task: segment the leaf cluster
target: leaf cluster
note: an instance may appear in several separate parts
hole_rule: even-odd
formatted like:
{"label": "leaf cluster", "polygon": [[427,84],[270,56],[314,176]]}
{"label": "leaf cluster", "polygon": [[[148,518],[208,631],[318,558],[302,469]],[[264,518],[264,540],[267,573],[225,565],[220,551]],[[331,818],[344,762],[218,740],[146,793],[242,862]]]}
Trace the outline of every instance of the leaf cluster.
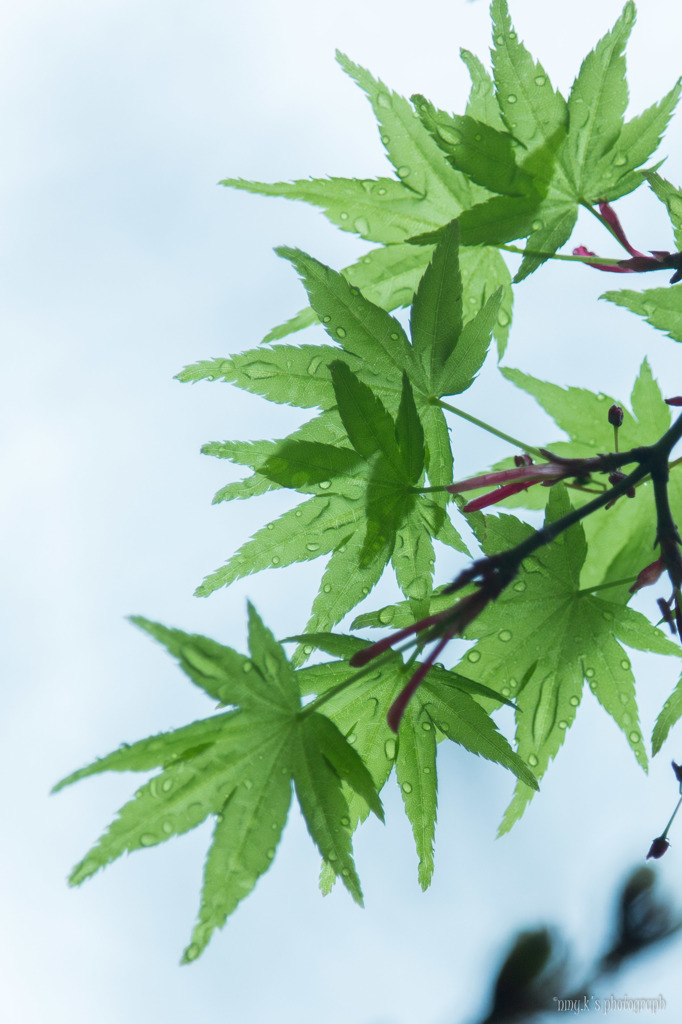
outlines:
{"label": "leaf cluster", "polygon": [[[367,598],[390,565],[401,596],[390,605],[359,612],[349,628],[403,628],[451,606],[452,595],[434,584],[436,541],[460,555],[493,555],[523,542],[534,530],[514,514],[463,516],[452,494],[457,438],[453,417],[462,417],[535,458],[539,452],[447,400],[470,390],[483,415],[487,403],[476,383],[495,337],[498,357],[506,353],[515,287],[567,244],[583,206],[622,242],[610,221],[593,207],[625,196],[646,182],[669,212],[677,247],[682,249],[682,193],[653,170],[638,170],[654,153],[678,98],[680,82],[658,103],[628,120],[624,49],[636,15],[630,0],[614,26],[585,58],[566,99],[516,35],[505,0],[492,0],[492,70],[465,49],[460,53],[472,80],[462,113],[444,112],[419,93],[406,100],[340,53],[339,63],[369,97],[393,175],[370,180],[332,177],[271,184],[226,178],[224,185],[258,194],[301,200],[319,207],[331,222],[375,246],[340,273],[295,247],[277,249],[300,277],[309,305],[249,351],[194,363],[177,375],[180,382],[223,381],[272,402],[312,411],[310,418],[285,438],[211,441],[201,451],[244,467],[249,474],[215,494],[216,504],[287,488],[298,502],[259,530],[198,586],[201,597],[253,573],[326,557],[318,591],[290,658],[249,605],[249,654],[136,617],[133,621],[161,643],[219,708],[201,721],[120,748],[68,777],[57,788],[103,770],[153,772],[70,876],[76,885],[124,852],[155,845],[211,819],[215,827],[205,866],[199,918],[183,959],[193,961],[273,861],[294,793],[323,863],[321,886],[326,892],[338,877],[358,903],[363,899],[352,851],[353,832],[372,812],[383,821],[380,793],[394,772],[414,836],[421,887],[431,881],[437,802],[437,746],[448,740],[511,771],[518,783],[500,828],[506,832],[520,816],[573,722],[587,688],[621,730],[642,768],[648,763],[627,648],[677,655],[680,649],[629,604],[631,583],[647,563],[656,536],[651,481],[642,481],[636,495],[570,529],[525,560],[515,581],[465,631],[469,647],[454,667],[434,664],[408,707],[396,736],[387,725],[386,711],[421,665],[426,636],[418,633],[411,656],[393,650],[358,671],[349,663],[370,641],[334,629]],[[589,457],[611,449],[610,396],[554,385],[507,366],[502,375],[547,410],[562,436],[539,439],[559,456]],[[619,434],[622,449],[652,444],[670,425],[670,411],[645,359]],[[682,342],[681,287],[608,292],[604,297],[645,317],[653,326]],[[577,481],[523,490],[502,502],[510,507],[545,510],[545,523],[554,523],[606,483]],[[682,713],[682,681],[662,710],[652,739],[655,754]],[[515,711],[515,749],[491,717],[505,704]],[[668,489],[674,516],[682,520],[682,483],[674,472]],[[282,342],[288,335],[315,324],[318,330],[307,343]],[[522,256],[513,282],[503,251]],[[391,312],[410,306],[409,320]]]}

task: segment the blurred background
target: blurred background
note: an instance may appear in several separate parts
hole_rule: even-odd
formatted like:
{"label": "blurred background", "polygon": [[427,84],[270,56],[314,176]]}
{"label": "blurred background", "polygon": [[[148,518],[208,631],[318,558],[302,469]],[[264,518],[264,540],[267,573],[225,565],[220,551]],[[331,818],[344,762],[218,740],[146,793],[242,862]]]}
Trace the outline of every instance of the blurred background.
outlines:
{"label": "blurred background", "polygon": [[[62,776],[122,743],[205,716],[213,708],[160,649],[125,620],[136,613],[243,648],[247,596],[280,638],[303,628],[322,563],[252,576],[204,600],[192,597],[195,586],[260,525],[291,503],[284,492],[212,508],[211,497],[237,470],[198,453],[205,441],[281,436],[303,419],[300,411],[273,406],[224,384],[179,385],[172,377],[187,363],[256,346],[269,329],[306,304],[294,271],[271,251],[278,244],[297,245],[338,269],[368,247],[302,205],[230,192],[215,183],[228,175],[272,181],[323,175],[372,176],[389,171],[366,98],[333,61],[336,46],[403,95],[421,91],[444,109],[462,110],[469,85],[459,46],[487,58],[490,16],[483,0],[345,0],[344,4],[264,0],[23,0],[0,10],[2,368],[2,701],[0,756],[3,767],[0,953],[3,1019],[31,1024],[235,1021],[257,1024],[457,1024],[485,1019],[500,965],[522,932],[535,932],[539,965],[548,949],[543,927],[573,951],[564,993],[588,981],[595,1000],[664,997],[669,1021],[682,1016],[679,942],[654,943],[604,976],[593,969],[622,924],[622,889],[673,811],[677,790],[669,759],[682,760],[682,727],[677,727],[645,777],[613,724],[587,693],[568,741],[522,821],[500,841],[495,831],[514,787],[511,775],[458,749],[441,749],[435,881],[421,894],[410,830],[392,781],[384,792],[388,827],[370,821],[356,836],[356,858],[367,902],[362,912],[339,887],[324,900],[317,889],[319,859],[298,815],[292,814],[273,867],[195,965],[177,966],[195,917],[210,824],[152,851],[123,859],[77,891],[68,890],[65,877],[136,787],[137,776],[98,777],[50,798],[49,789]],[[596,300],[615,280],[577,265],[547,265],[517,289],[515,319],[505,363],[558,383],[590,387],[627,401],[642,358],[647,355],[667,395],[682,392],[682,352],[625,310]],[[561,89],[567,91],[581,60],[621,12],[620,0],[574,0],[569,6],[516,0],[510,5],[518,33]],[[628,48],[632,115],[665,94],[682,70],[678,47],[682,13],[675,0],[646,0]],[[500,378],[492,360],[460,405],[479,412],[483,394],[496,424],[541,445],[558,434],[535,404]],[[662,206],[644,188],[617,205],[631,242],[643,250],[673,248]],[[633,653],[645,737],[676,680],[678,665]],[[665,920],[655,934],[674,930],[681,895],[682,833],[673,826],[671,851],[655,868]],[[459,479],[510,453],[507,446],[458,422],[454,434]],[[662,173],[682,182],[682,117],[677,116],[659,153],[670,155]],[[584,215],[573,238],[606,256],[621,255],[595,220]],[[371,598],[380,604],[397,594],[389,574]],[[610,1020],[632,1020],[633,1010],[612,1010]],[[455,563],[446,555],[438,570],[446,580]],[[650,895],[650,875],[634,889]],[[662,285],[645,277],[629,287]]]}

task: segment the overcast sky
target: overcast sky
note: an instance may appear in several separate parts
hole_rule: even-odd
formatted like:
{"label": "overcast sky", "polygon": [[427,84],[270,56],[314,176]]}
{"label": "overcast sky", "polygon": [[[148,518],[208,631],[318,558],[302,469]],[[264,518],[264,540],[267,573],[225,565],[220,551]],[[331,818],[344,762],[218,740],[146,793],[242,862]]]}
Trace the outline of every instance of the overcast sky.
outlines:
{"label": "overcast sky", "polygon": [[[405,95],[419,90],[445,109],[462,110],[468,86],[459,46],[487,57],[490,18],[483,0],[347,0],[343,3],[191,0],[23,0],[0,11],[2,278],[2,599],[4,683],[0,746],[5,783],[0,883],[3,1016],[27,1024],[239,1022],[262,1024],[458,1024],[482,1012],[489,979],[515,927],[560,924],[583,957],[603,943],[615,887],[641,858],[673,808],[670,757],[682,758],[679,729],[645,777],[615,727],[587,696],[564,749],[522,821],[501,841],[493,837],[513,788],[512,776],[457,749],[441,751],[435,880],[427,895],[419,891],[412,838],[392,782],[385,792],[387,827],[370,822],[356,837],[356,857],[368,906],[361,912],[341,890],[322,900],[317,889],[319,859],[300,819],[293,813],[272,869],[194,966],[177,967],[193,923],[210,827],[116,863],[76,892],[64,878],[137,785],[133,776],[99,777],[49,798],[56,779],[119,745],[209,714],[212,707],[159,649],[124,619],[139,614],[243,648],[247,596],[279,637],[301,629],[319,577],[319,563],[249,578],[202,601],[191,596],[196,585],[289,500],[281,492],[247,503],[211,506],[211,497],[236,471],[198,453],[207,440],[280,436],[301,420],[297,410],[275,407],[222,384],[181,385],[172,378],[187,363],[248,348],[305,304],[296,274],[271,251],[278,244],[297,245],[337,268],[365,250],[309,208],[227,191],[215,183],[228,176],[275,180],[329,174],[368,177],[388,170],[367,100],[333,60],[336,46]],[[582,385],[627,398],[644,354],[669,393],[682,391],[682,355],[675,344],[597,297],[613,279],[561,264],[547,267],[516,290],[517,311],[506,363],[559,383]],[[520,35],[560,88],[567,89],[583,57],[620,13],[620,2],[515,0],[511,11]],[[679,75],[680,8],[676,0],[646,0],[628,49],[633,114],[663,95]],[[667,998],[669,1021],[680,1018],[679,946],[594,993]],[[481,375],[501,427],[540,443],[551,438],[547,419],[490,367]],[[672,238],[658,203],[643,192],[619,204],[633,244],[644,249],[669,249]],[[676,665],[635,656],[645,736],[674,683]],[[510,453],[502,444],[457,427],[460,477]],[[679,840],[658,868],[672,898],[682,905]],[[663,144],[668,178],[682,181],[680,120]],[[574,239],[614,256],[598,225],[581,218]],[[375,594],[390,600],[396,589],[388,578]]]}

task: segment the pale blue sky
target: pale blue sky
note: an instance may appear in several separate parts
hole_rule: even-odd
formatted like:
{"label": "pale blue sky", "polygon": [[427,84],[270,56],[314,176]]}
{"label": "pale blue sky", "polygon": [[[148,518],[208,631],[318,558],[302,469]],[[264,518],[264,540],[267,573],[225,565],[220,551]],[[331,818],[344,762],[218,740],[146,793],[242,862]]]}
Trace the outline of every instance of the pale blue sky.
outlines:
{"label": "pale blue sky", "polygon": [[[328,174],[367,176],[387,171],[368,103],[333,60],[337,46],[402,93],[423,92],[444,108],[462,108],[468,81],[456,54],[463,45],[485,58],[489,41],[488,7],[480,0],[349,0],[338,7],[302,0],[274,3],[25,0],[0,10],[0,86],[3,319],[2,556],[5,687],[0,737],[5,785],[1,901],[2,1016],[28,1024],[243,1021],[247,1024],[453,1024],[479,1013],[490,976],[513,928],[549,921],[562,925],[585,956],[599,947],[614,888],[665,824],[674,796],[668,760],[682,754],[678,729],[645,778],[620,735],[588,695],[565,747],[522,822],[504,840],[493,839],[513,783],[501,770],[453,749],[442,754],[435,881],[426,896],[418,889],[411,836],[392,785],[386,792],[387,827],[371,823],[357,836],[356,855],[368,907],[360,912],[342,891],[323,900],[316,889],[318,858],[299,818],[293,816],[271,871],[193,967],[176,966],[196,914],[207,829],[119,862],[77,891],[67,889],[65,876],[136,786],[133,776],[100,777],[48,798],[49,787],[63,775],[120,744],[210,713],[211,708],[163,652],[124,620],[133,612],[242,647],[248,596],[280,637],[302,628],[319,573],[319,564],[251,577],[202,601],[191,596],[196,584],[288,500],[280,492],[246,504],[211,506],[211,496],[237,472],[198,453],[208,440],[281,436],[300,416],[223,385],[181,386],[171,378],[187,363],[248,348],[304,303],[300,282],[272,246],[297,245],[339,268],[363,249],[304,206],[228,192],[215,184],[226,175],[273,180]],[[517,315],[506,362],[546,378],[627,396],[645,353],[668,392],[682,390],[682,354],[675,344],[596,298],[613,279],[562,265],[547,268],[517,289]],[[567,88],[585,53],[620,14],[620,2],[516,0],[511,9],[520,34],[559,86]],[[664,94],[682,70],[678,52],[682,15],[675,0],[646,0],[629,47],[633,113]],[[671,1021],[680,1017],[679,949],[612,982],[615,995],[666,996]],[[502,427],[521,422],[523,437],[542,439],[547,420],[499,378],[491,365],[480,378]],[[643,193],[620,204],[633,243],[644,249],[670,247],[670,234],[656,202]],[[645,735],[673,684],[675,665],[635,656]],[[457,428],[460,476],[510,453],[500,443]],[[682,182],[680,119],[664,144],[667,177]],[[659,866],[679,903],[682,838]],[[584,220],[576,240],[605,250],[598,226]],[[480,400],[474,392],[461,403],[473,409]],[[393,597],[389,579],[377,594]]]}

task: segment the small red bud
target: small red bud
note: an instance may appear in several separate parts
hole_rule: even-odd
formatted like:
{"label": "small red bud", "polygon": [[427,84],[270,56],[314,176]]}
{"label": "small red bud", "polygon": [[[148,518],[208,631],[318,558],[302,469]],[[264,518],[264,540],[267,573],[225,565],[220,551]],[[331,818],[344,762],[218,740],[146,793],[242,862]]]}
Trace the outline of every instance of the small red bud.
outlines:
{"label": "small red bud", "polygon": [[678,765],[674,760],[671,762],[677,781],[682,785],[682,765]]}
{"label": "small red bud", "polygon": [[624,415],[622,407],[616,404],[613,404],[608,411],[608,421],[614,428],[618,428],[622,426]]}
{"label": "small red bud", "polygon": [[661,858],[670,846],[669,840],[661,836],[654,839],[647,855],[647,859],[653,858],[656,859]]}
{"label": "small red bud", "polygon": [[677,396],[665,399],[666,404],[673,406],[682,406],[682,396]]}
{"label": "small red bud", "polygon": [[521,455],[514,455],[514,462],[515,466],[519,468],[524,466],[528,466],[533,464],[532,458],[526,454]]}

